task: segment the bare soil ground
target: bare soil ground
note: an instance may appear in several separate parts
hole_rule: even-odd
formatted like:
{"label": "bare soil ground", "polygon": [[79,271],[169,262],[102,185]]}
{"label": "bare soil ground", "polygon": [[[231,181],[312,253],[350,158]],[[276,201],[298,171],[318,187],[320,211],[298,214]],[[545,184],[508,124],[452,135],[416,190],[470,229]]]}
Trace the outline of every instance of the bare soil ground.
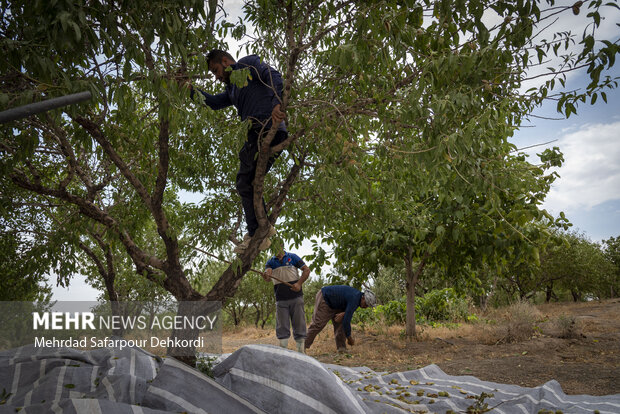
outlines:
{"label": "bare soil ground", "polygon": [[[308,354],[321,362],[350,366],[366,366],[374,370],[392,372],[412,370],[436,363],[444,372],[453,375],[471,375],[483,380],[529,387],[539,386],[552,379],[558,381],[566,394],[610,395],[620,393],[620,298],[601,302],[548,304],[530,308],[535,314],[535,321],[529,325],[532,331],[515,322],[515,309],[499,310],[480,316],[478,322],[451,328],[419,327],[417,341],[405,339],[403,326],[365,328],[353,327],[353,335],[358,342],[345,353],[336,353],[332,330],[329,325],[320,333]],[[277,344],[274,329],[259,329],[247,327],[225,330],[223,337],[223,352],[232,352],[245,344],[256,343]],[[295,344],[291,338],[289,348],[293,349]],[[519,333],[526,333],[520,340]]]}

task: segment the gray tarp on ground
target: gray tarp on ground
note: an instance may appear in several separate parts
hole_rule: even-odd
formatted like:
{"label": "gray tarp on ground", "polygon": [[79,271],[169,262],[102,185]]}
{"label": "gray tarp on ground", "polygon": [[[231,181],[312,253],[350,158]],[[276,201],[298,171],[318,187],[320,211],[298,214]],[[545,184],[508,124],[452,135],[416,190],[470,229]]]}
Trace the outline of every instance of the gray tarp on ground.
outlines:
{"label": "gray tarp on ground", "polygon": [[162,359],[138,348],[109,349],[105,348],[88,351],[81,351],[68,348],[35,348],[32,344],[0,353],[0,390],[4,390],[0,402],[6,398],[5,404],[0,404],[0,414],[15,413],[17,408],[22,407],[19,413],[141,413],[148,414],[177,412],[200,413],[264,413],[262,411],[201,373],[171,358]]}
{"label": "gray tarp on ground", "polygon": [[427,412],[431,413],[464,412],[477,401],[473,398],[485,393],[494,395],[483,400],[495,414],[530,414],[548,410],[553,413],[585,413],[616,414],[620,413],[620,394],[606,396],[568,395],[564,394],[559,383],[553,380],[534,388],[529,388],[483,381],[471,376],[452,376],[445,373],[437,366],[433,364],[421,369],[397,373],[377,373],[365,367],[350,368],[336,365],[325,365],[360,395],[372,413],[386,413]]}
{"label": "gray tarp on ground", "polygon": [[620,394],[600,397],[584,396],[566,396],[556,381],[551,381],[539,387],[529,388],[485,382],[469,376],[449,376],[433,365],[417,370],[390,374],[376,373],[365,367],[355,368],[322,364],[313,358],[291,351],[267,345],[249,345],[240,349],[226,358],[215,367],[216,382],[171,358],[162,359],[136,348],[81,351],[65,348],[52,349],[27,346],[0,353],[0,390],[5,390],[0,399],[0,414],[13,413],[21,406],[20,413],[173,413],[222,413],[390,413],[427,412],[431,413],[464,412],[477,401],[472,398],[484,393],[495,395],[483,401],[495,409],[491,413],[536,413],[543,409],[573,413],[620,413]]}

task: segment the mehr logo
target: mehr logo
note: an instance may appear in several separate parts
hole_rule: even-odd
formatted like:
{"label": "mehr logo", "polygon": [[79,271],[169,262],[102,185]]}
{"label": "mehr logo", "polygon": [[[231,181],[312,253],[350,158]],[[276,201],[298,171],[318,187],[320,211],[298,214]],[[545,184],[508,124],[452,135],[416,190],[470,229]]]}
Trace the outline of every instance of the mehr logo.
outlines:
{"label": "mehr logo", "polygon": [[[121,329],[145,329],[150,328],[151,330],[160,329],[187,329],[212,330],[217,319],[217,315],[182,316],[178,315],[174,316],[169,315],[161,316],[154,316],[149,327],[146,315],[132,316],[122,316],[118,315],[108,316],[100,316],[97,320],[93,312],[57,312],[42,312],[44,313],[33,312],[33,329],[55,330],[70,329]],[[98,326],[94,325],[96,321]]]}
{"label": "mehr logo", "polygon": [[45,312],[41,314],[37,312],[33,312],[33,329],[38,329],[41,327],[46,330],[50,330],[50,324],[51,326],[51,330],[72,329],[96,329],[94,325],[95,315],[91,312],[74,312],[73,318],[69,312]]}

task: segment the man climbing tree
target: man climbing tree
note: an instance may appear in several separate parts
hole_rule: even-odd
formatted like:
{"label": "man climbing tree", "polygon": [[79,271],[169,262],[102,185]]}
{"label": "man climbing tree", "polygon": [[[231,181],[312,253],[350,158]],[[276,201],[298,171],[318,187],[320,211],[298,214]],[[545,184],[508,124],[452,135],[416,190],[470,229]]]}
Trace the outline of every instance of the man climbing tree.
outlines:
{"label": "man climbing tree", "polygon": [[[235,106],[242,121],[249,121],[247,140],[239,153],[240,165],[236,180],[236,188],[241,198],[247,226],[247,232],[242,243],[236,246],[234,251],[239,254],[244,252],[259,225],[256,216],[253,199],[253,183],[257,167],[257,156],[259,145],[273,126],[278,128],[270,146],[278,145],[288,137],[284,119],[286,114],[280,109],[283,85],[280,73],[268,65],[261,62],[259,56],[253,55],[242,58],[237,63],[230,54],[225,51],[214,49],[207,55],[207,63],[210,71],[218,81],[223,82],[226,86],[225,92],[214,95],[198,90],[201,94],[201,101],[212,109],[217,110],[233,105]],[[271,226],[267,238],[260,244],[260,250],[266,250],[271,244],[269,238],[275,234],[275,229]],[[242,70],[248,71],[237,82],[231,82],[231,72]],[[269,171],[280,152],[270,156],[265,173]],[[196,93],[190,84],[192,100]]]}

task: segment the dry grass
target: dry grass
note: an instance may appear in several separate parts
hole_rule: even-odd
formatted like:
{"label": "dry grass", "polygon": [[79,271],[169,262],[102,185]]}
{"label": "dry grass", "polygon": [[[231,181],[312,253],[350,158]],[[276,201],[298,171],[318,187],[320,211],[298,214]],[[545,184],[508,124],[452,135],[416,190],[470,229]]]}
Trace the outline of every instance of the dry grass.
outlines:
{"label": "dry grass", "polygon": [[542,314],[535,306],[525,301],[519,301],[505,308],[502,313],[502,317],[503,323],[497,327],[497,332],[500,337],[497,342],[503,342],[510,343],[522,341],[528,339],[534,334],[535,324],[543,319]]}
{"label": "dry grass", "polygon": [[[386,357],[391,354],[391,350],[403,350],[411,340],[405,337],[405,325],[376,325],[374,326],[367,326],[363,329],[353,326],[353,335],[357,342],[355,346],[356,353],[366,354],[370,359]],[[417,325],[417,342],[428,342],[438,340],[448,341],[458,338],[464,338],[483,343],[495,343],[498,339],[498,330],[501,332],[506,329],[504,321],[492,322],[464,323],[445,326],[441,325],[434,327],[426,325]],[[273,326],[263,329],[252,326],[238,326],[223,329],[223,352],[232,352],[245,344],[256,343],[278,345]],[[334,334],[330,323],[317,336],[309,352],[313,356],[325,354],[336,353]],[[295,349],[295,343],[291,336],[289,343],[289,349]],[[376,343],[387,344],[387,347],[377,347]],[[502,315],[493,315],[494,318],[502,318]]]}
{"label": "dry grass", "polygon": [[[558,380],[567,393],[601,395],[619,393],[614,375],[619,366],[620,298],[603,302],[551,304],[533,307],[522,304],[478,314],[476,322],[433,327],[429,326],[418,326],[418,338],[412,342],[403,336],[404,326],[390,326],[352,327],[356,343],[347,353],[337,353],[331,323],[320,333],[308,354],[323,363],[357,367],[367,367],[378,372],[400,372],[437,364],[447,373],[455,375],[472,375],[490,381],[534,387],[553,379]],[[274,328],[258,329],[250,327],[225,328],[223,334],[223,352],[232,352],[247,344],[263,343],[277,345]],[[530,335],[522,342],[508,343],[505,337],[509,332],[516,335],[520,324]],[[561,333],[581,335],[576,338],[560,338]],[[291,338],[288,349],[294,350],[295,344]]]}
{"label": "dry grass", "polygon": [[433,340],[437,338],[447,339],[462,338],[466,338],[478,341],[482,339],[486,338],[487,333],[481,331],[482,324],[478,323],[465,323],[455,327],[445,327],[441,326],[435,327],[424,327],[420,328],[421,334],[417,340],[426,341]]}
{"label": "dry grass", "polygon": [[[605,306],[598,302],[594,302],[566,303],[555,303],[540,305],[539,308],[550,322],[550,331],[558,328],[556,320],[571,314],[580,314],[575,319],[576,328],[578,329],[578,334],[591,335],[595,335],[602,334],[608,331],[608,324],[612,324],[620,319],[620,316],[614,307]],[[597,309],[596,318],[590,314],[589,310]],[[549,332],[554,336],[558,332]]]}
{"label": "dry grass", "polygon": [[259,338],[259,339],[270,335],[268,333],[273,331],[273,328],[266,328],[264,329],[258,328],[253,325],[239,325],[241,326],[225,327],[223,330],[223,335],[230,338],[239,339],[246,337]]}
{"label": "dry grass", "polygon": [[241,326],[224,328],[222,334],[222,353],[231,353],[244,345],[252,343],[255,344],[264,344],[277,345],[278,343],[277,339],[275,336],[275,329],[271,327],[263,329],[252,326]]}
{"label": "dry grass", "polygon": [[556,335],[560,338],[568,339],[580,337],[581,333],[581,323],[575,316],[562,314],[553,321],[553,325],[556,331]]}
{"label": "dry grass", "polygon": [[[356,363],[355,359],[360,359],[357,364],[379,367],[387,362],[394,363],[410,363],[412,368],[420,361],[415,361],[415,355],[407,351],[408,347],[412,342],[405,337],[405,325],[367,327],[363,330],[353,326],[353,335],[357,342],[350,353],[337,354],[333,330],[329,323],[316,338],[308,354],[314,357],[333,357],[336,361]],[[223,333],[223,352],[233,352],[241,346],[251,343],[278,345],[274,327],[262,329],[251,326],[226,329]],[[416,342],[429,342],[439,340],[449,343],[456,338],[466,338],[479,339],[482,324],[462,324],[454,327],[442,327],[418,326]],[[288,348],[294,350],[296,344],[291,337]]]}
{"label": "dry grass", "polygon": [[[593,333],[597,330],[604,330],[604,320],[597,319],[597,323],[583,323],[585,316],[575,317],[570,315],[577,312],[582,315],[587,313],[588,307],[596,306],[596,303],[557,303],[534,306],[526,302],[518,302],[508,307],[492,310],[486,313],[478,313],[478,322],[433,327],[426,325],[418,325],[416,343],[426,342],[451,343],[458,339],[488,345],[517,342],[526,340],[537,334],[546,334],[552,336],[566,338],[576,337],[584,333]],[[353,334],[357,342],[354,353],[363,355],[369,360],[379,361],[394,358],[402,359],[403,352],[411,342],[404,336],[405,328],[403,324],[392,326],[367,326],[363,329],[353,326]],[[277,345],[274,327],[262,329],[251,326],[225,328],[223,335],[223,352],[232,352],[245,344],[258,343]],[[332,326],[328,324],[318,336],[308,353],[313,356],[328,355],[336,355],[336,348]],[[611,320],[620,318],[612,311],[607,317]],[[296,349],[292,337],[289,342],[289,349]]]}

